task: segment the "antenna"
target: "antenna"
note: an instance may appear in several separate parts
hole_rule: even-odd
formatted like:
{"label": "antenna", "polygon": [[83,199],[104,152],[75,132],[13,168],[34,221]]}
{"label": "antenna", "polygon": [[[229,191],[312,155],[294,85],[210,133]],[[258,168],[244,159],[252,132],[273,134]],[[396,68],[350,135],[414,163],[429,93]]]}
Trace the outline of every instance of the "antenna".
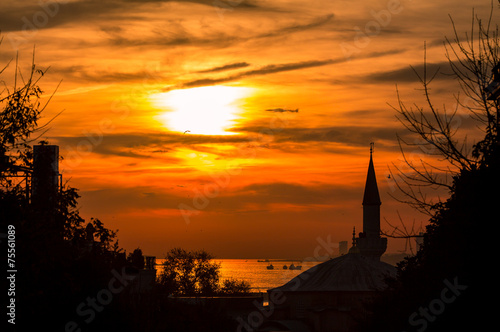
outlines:
{"label": "antenna", "polygon": [[374,142],[371,142],[370,145],[370,156],[371,158],[374,148]]}

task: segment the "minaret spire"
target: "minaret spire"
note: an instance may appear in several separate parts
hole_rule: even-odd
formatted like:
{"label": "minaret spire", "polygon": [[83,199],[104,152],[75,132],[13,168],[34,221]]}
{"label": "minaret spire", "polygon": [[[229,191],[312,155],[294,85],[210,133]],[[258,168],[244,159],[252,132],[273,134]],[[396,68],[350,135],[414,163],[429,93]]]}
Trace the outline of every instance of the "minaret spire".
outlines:
{"label": "minaret spire", "polygon": [[359,249],[357,247],[357,241],[355,227],[353,227],[352,240],[352,246],[349,250],[349,253],[354,254],[359,254]]}
{"label": "minaret spire", "polygon": [[370,145],[370,157],[367,176],[366,181],[364,194],[363,201],[363,206],[368,205],[381,205],[381,202],[378,189],[377,183],[373,161],[373,155],[374,145],[373,141]]}
{"label": "minaret spire", "polygon": [[355,231],[355,225],[353,228],[352,246],[355,247],[356,242]]}
{"label": "minaret spire", "polygon": [[363,230],[357,242],[360,252],[365,255],[379,259],[381,255],[385,252],[387,244],[387,238],[380,238],[380,210],[381,202],[377,184],[373,159],[374,144],[373,141],[370,145],[370,158],[368,168],[362,205],[363,205]]}

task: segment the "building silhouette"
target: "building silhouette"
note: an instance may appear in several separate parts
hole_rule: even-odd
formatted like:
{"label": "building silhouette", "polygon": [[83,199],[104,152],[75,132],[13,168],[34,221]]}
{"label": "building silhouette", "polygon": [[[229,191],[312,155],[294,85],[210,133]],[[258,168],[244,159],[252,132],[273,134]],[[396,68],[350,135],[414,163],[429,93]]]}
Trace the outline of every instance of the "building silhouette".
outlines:
{"label": "building silhouette", "polygon": [[363,231],[359,235],[355,242],[355,244],[361,254],[367,257],[378,260],[386,250],[387,246],[387,238],[380,237],[380,210],[381,202],[373,162],[373,142],[370,147],[370,157],[362,204],[363,206]]}
{"label": "building silhouette", "polygon": [[31,200],[32,204],[54,204],[58,192],[60,187],[59,160],[59,147],[56,145],[51,145],[42,144],[33,146],[33,165],[31,181]]}
{"label": "building silhouette", "polygon": [[363,230],[357,239],[353,231],[353,244],[348,253],[339,257],[331,259],[303,272],[282,286],[268,290],[269,306],[272,315],[258,328],[259,332],[269,331],[294,332],[341,332],[356,331],[356,324],[366,315],[365,304],[377,296],[378,292],[386,288],[385,277],[395,277],[396,268],[390,264],[380,261],[381,255],[385,252],[387,245],[387,239],[380,236],[380,210],[381,202],[378,189],[373,162],[373,145],[371,145],[368,169],[363,199]]}

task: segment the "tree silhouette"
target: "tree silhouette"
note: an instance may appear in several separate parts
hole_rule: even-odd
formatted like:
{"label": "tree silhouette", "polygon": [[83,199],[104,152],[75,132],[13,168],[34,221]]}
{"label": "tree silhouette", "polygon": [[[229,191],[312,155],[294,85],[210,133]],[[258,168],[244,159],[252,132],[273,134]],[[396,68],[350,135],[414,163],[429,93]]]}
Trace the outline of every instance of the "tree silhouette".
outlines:
{"label": "tree silhouette", "polygon": [[192,296],[196,295],[207,296],[225,294],[248,294],[250,286],[245,281],[229,280],[223,280],[221,286],[220,273],[220,264],[213,261],[214,257],[210,254],[203,250],[189,252],[180,248],[174,248],[168,252],[163,263],[163,270],[159,278],[159,282],[162,287],[164,292],[175,295]]}
{"label": "tree silhouette", "polygon": [[138,248],[136,248],[133,252],[128,255],[127,259],[132,266],[138,269],[143,269],[145,265],[145,262],[144,257],[142,253],[142,250]]}
{"label": "tree silhouette", "polygon": [[[439,203],[429,198],[429,189],[444,189],[449,192],[453,187],[452,180],[463,170],[471,170],[477,168],[484,160],[489,146],[496,137],[499,127],[499,100],[489,98],[491,91],[492,70],[499,67],[500,59],[500,43],[497,26],[492,26],[493,8],[489,19],[485,22],[473,14],[473,23],[470,35],[466,34],[464,38],[460,37],[452,21],[455,34],[452,40],[447,38],[445,42],[446,53],[452,78],[460,84],[460,92],[454,95],[456,102],[454,108],[450,110],[445,106],[438,108],[431,92],[431,83],[439,72],[428,74],[426,58],[424,54],[424,70],[422,74],[413,69],[421,84],[424,97],[424,105],[412,104],[407,106],[398,90],[398,105],[392,108],[397,112],[399,120],[411,135],[410,139],[398,136],[398,140],[403,160],[403,165],[393,164],[392,176],[400,192],[404,194],[403,202],[430,216],[434,215],[432,209]],[[469,118],[473,120],[479,129],[479,133],[484,132],[484,137],[474,144],[470,140],[460,127]],[[410,157],[415,154],[432,157],[434,162]]]}
{"label": "tree silhouette", "polygon": [[[17,273],[15,298],[16,302],[16,327],[20,330],[40,329],[63,330],[65,324],[75,313],[75,309],[82,300],[101,289],[109,282],[112,270],[124,265],[125,261],[116,239],[116,232],[106,228],[99,219],[91,219],[88,223],[80,216],[77,207],[79,196],[76,189],[64,184],[55,194],[55,199],[48,204],[37,204],[30,198],[30,184],[33,173],[33,146],[48,129],[49,125],[53,118],[43,125],[39,125],[41,117],[52,96],[43,105],[40,101],[43,92],[39,85],[46,72],[38,69],[33,60],[28,75],[22,75],[16,58],[12,88],[5,83],[0,93],[0,231],[7,234],[7,227],[14,227],[16,238],[15,257]],[[0,71],[0,75],[5,74],[10,62]],[[87,231],[90,225],[92,229],[91,237]],[[40,169],[42,178],[47,170]],[[108,314],[112,315],[113,310],[108,310]],[[47,144],[42,140],[41,145]]]}
{"label": "tree silhouette", "polygon": [[[409,108],[400,102],[398,110],[407,129],[422,140],[415,146],[440,157],[448,164],[444,167],[422,162],[418,165],[409,162],[405,172],[400,170],[401,188],[411,206],[431,216],[423,238],[423,243],[415,256],[404,259],[398,266],[398,277],[388,281],[389,288],[368,307],[372,314],[367,320],[361,323],[359,329],[363,331],[429,331],[482,330],[491,325],[494,316],[484,299],[490,291],[491,281],[487,257],[495,250],[493,241],[486,239],[485,234],[492,221],[498,219],[497,205],[498,201],[497,189],[500,183],[499,99],[495,92],[500,84],[498,77],[499,59],[499,41],[498,28],[491,28],[491,18],[485,25],[478,17],[473,18],[478,28],[461,43],[456,32],[455,44],[446,41],[454,58],[449,57],[451,68],[469,102],[461,104],[475,122],[481,125],[479,132],[483,137],[476,143],[471,145],[455,136],[459,128],[453,126],[456,112],[439,112],[431,101],[429,86],[430,81],[425,76],[421,79],[428,108],[419,107]],[[431,186],[444,187],[449,191],[449,197],[437,202],[428,201],[423,190]],[[412,146],[401,140],[402,145]]]}

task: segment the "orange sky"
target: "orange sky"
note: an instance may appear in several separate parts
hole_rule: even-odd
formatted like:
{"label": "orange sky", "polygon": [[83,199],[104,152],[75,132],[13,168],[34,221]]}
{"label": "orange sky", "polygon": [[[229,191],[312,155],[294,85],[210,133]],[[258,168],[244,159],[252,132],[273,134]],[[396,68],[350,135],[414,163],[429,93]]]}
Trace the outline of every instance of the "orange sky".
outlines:
{"label": "orange sky", "polygon": [[[52,123],[44,138],[59,146],[64,159],[60,167],[70,185],[80,189],[80,212],[85,218],[98,217],[111,229],[119,229],[120,244],[129,251],[139,246],[147,254],[160,256],[176,245],[190,250],[205,249],[219,257],[253,258],[312,257],[321,242],[350,241],[353,226],[362,231],[362,196],[369,155],[369,142],[375,142],[374,160],[382,199],[382,227],[388,229],[385,219],[398,224],[398,212],[409,226],[425,224],[427,218],[390,197],[398,194],[387,172],[390,164],[402,165],[395,133],[406,134],[389,104],[396,105],[396,82],[405,102],[422,101],[420,89],[410,65],[421,71],[424,41],[427,46],[427,60],[432,70],[445,63],[444,36],[453,37],[450,14],[460,34],[470,30],[472,7],[483,18],[489,13],[491,1],[365,1],[354,4],[350,1],[200,1],[22,1],[7,0],[0,5],[0,28],[3,39],[0,49],[0,59],[4,64],[18,53],[22,68],[29,66],[34,46],[36,63],[42,68],[50,67],[41,84],[47,96],[60,84],[44,115],[44,122],[63,111]],[[454,82],[442,74],[435,79],[433,89],[437,104],[454,106],[452,93],[458,91]],[[389,240],[389,253],[404,249],[404,241]],[[459,126],[468,131],[466,117]],[[418,161],[422,155],[415,152],[411,157]]]}

